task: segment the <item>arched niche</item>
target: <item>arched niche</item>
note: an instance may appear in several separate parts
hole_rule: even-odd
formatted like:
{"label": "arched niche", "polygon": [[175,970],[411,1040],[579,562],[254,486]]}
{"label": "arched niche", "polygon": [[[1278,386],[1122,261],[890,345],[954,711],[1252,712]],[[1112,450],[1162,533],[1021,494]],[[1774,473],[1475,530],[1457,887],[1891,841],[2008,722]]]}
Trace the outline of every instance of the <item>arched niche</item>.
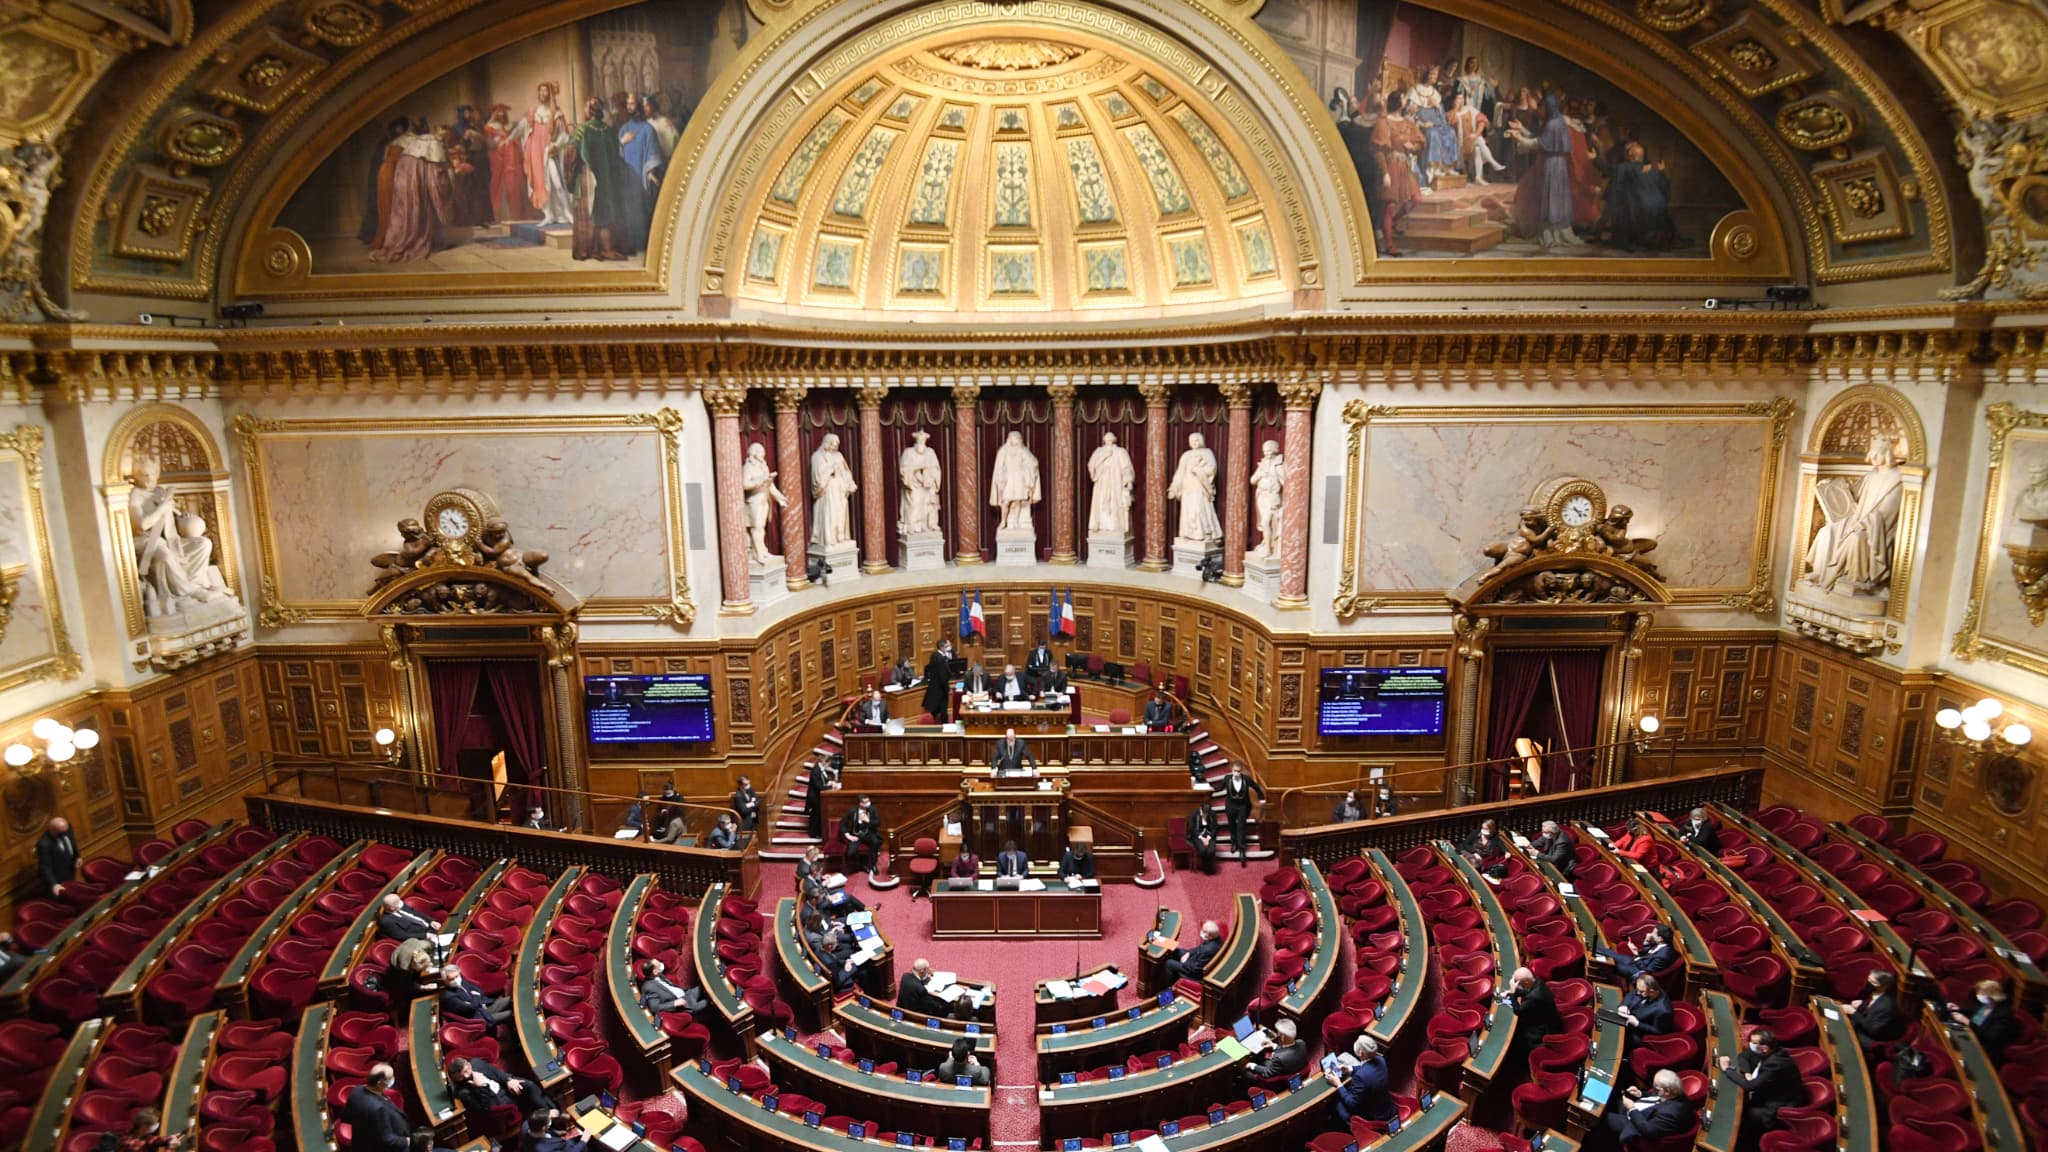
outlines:
{"label": "arched niche", "polygon": [[[1929,465],[1926,431],[1909,398],[1881,385],[1861,385],[1837,394],[1815,415],[1800,460],[1800,491],[1785,616],[1797,631],[1863,655],[1899,652],[1918,549],[1920,508]],[[1888,461],[1874,460],[1881,446],[1889,446]]]}
{"label": "arched niche", "polygon": [[[210,430],[193,414],[177,405],[157,403],[133,408],[110,431],[103,458],[101,487],[127,635],[135,644],[135,656],[161,668],[177,668],[236,645],[248,634],[233,518],[229,471]],[[162,492],[176,506],[172,546],[182,577],[204,582],[206,566],[217,568],[223,597],[168,612],[159,598],[154,613],[140,562],[138,508],[151,503],[150,491]],[[152,467],[158,470],[154,480],[145,484],[144,471]]]}

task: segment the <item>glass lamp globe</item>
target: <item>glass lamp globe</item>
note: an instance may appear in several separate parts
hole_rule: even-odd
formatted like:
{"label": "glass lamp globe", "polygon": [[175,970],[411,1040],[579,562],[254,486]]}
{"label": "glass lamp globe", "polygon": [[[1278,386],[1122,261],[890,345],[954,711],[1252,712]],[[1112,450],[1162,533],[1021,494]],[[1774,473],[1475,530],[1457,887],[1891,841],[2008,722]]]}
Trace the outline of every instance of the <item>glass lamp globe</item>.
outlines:
{"label": "glass lamp globe", "polygon": [[1661,729],[1661,722],[1657,716],[1647,714],[1639,718],[1638,727],[1645,735],[1654,735]]}
{"label": "glass lamp globe", "polygon": [[76,749],[74,745],[68,742],[53,742],[46,750],[46,754],[51,761],[55,763],[67,762],[76,755]]}
{"label": "glass lamp globe", "polygon": [[38,740],[50,741],[61,726],[55,719],[48,717],[43,717],[36,720],[31,727],[31,732]]}
{"label": "glass lamp globe", "polygon": [[380,727],[374,734],[373,738],[376,744],[381,747],[388,747],[396,741],[396,733],[389,727]]}
{"label": "glass lamp globe", "polygon": [[100,740],[97,730],[87,728],[75,730],[72,742],[76,748],[82,751],[88,751],[96,747]]}
{"label": "glass lamp globe", "polygon": [[1972,718],[1963,725],[1963,734],[1968,740],[1979,742],[1986,740],[1990,737],[1992,731],[1988,723],[1982,719]]}
{"label": "glass lamp globe", "polygon": [[34,751],[27,744],[16,743],[7,747],[3,755],[6,763],[10,766],[18,768],[27,764],[34,758]]}
{"label": "glass lamp globe", "polygon": [[1979,700],[1975,706],[1986,721],[1997,718],[2004,710],[2002,703],[1996,699],[1987,697]]}
{"label": "glass lamp globe", "polygon": [[2023,723],[2015,722],[2006,726],[2001,734],[2005,742],[2014,746],[2024,746],[2030,743],[2032,738],[2031,729]]}
{"label": "glass lamp globe", "polygon": [[1960,727],[1964,721],[1963,714],[1955,708],[1943,708],[1936,713],[1935,721],[1940,728],[1947,730],[1953,730]]}

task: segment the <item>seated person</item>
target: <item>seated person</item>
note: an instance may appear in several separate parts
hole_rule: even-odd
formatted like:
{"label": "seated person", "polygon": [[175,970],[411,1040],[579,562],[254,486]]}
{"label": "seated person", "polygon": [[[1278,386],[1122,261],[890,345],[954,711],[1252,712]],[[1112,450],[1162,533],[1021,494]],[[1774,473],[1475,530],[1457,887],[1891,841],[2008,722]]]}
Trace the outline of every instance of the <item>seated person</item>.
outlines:
{"label": "seated person", "polygon": [[433,1128],[422,1127],[413,1129],[408,1152],[454,1152],[456,1151],[436,1142]]}
{"label": "seated person", "polygon": [[493,1028],[505,1025],[511,1018],[513,1013],[508,996],[489,997],[480,989],[464,981],[461,971],[451,963],[441,969],[441,981],[440,1004],[443,1012],[469,1019],[483,1019]]}
{"label": "seated person", "polygon": [[963,1037],[953,1042],[948,1058],[940,1063],[936,1071],[939,1082],[946,1085],[956,1084],[959,1077],[966,1076],[972,1086],[983,1087],[990,1085],[989,1069],[980,1063],[976,1054],[974,1041]]}
{"label": "seated person", "polygon": [[1606,1127],[1622,1141],[1633,1139],[1655,1141],[1681,1134],[1693,1128],[1697,1111],[1685,1096],[1680,1073],[1671,1069],[1660,1069],[1653,1077],[1651,1094],[1645,1096],[1639,1088],[1632,1086],[1625,1090],[1625,1107],[1618,1111],[1610,1111],[1605,1120]]}
{"label": "seated person", "polygon": [[1336,804],[1332,818],[1332,823],[1349,823],[1365,820],[1366,816],[1359,794],[1355,789],[1345,793]]}
{"label": "seated person", "polygon": [[1174,723],[1174,710],[1172,702],[1164,688],[1159,686],[1144,707],[1142,719],[1145,726],[1152,729],[1170,729]]}
{"label": "seated person", "polygon": [[934,971],[926,958],[918,958],[913,962],[911,970],[900,978],[895,1006],[907,1015],[943,1018],[956,1015],[967,1015],[958,1010],[965,1004],[950,1003],[928,991]]}
{"label": "seated person", "polygon": [[732,815],[722,812],[717,817],[716,822],[706,841],[706,847],[716,850],[732,850],[738,847],[738,830]]}
{"label": "seated person", "polygon": [[1847,1015],[1866,1053],[1875,1056],[1903,1036],[1910,1022],[1909,1017],[1901,1011],[1897,994],[1897,977],[1891,970],[1879,969],[1870,972],[1867,978],[1867,997],[1847,1003]]}
{"label": "seated person", "polygon": [[536,806],[529,809],[524,827],[533,830],[550,830],[544,809]]}
{"label": "seated person", "polygon": [[579,1134],[579,1127],[573,1117],[549,1107],[534,1112],[521,1132],[519,1152],[584,1152],[588,1144],[587,1138]]}
{"label": "seated person", "polygon": [[1618,1013],[1626,1026],[1627,1038],[1631,1041],[1647,1036],[1668,1034],[1675,1028],[1675,1014],[1670,1001],[1655,977],[1646,972],[1635,977],[1631,991],[1625,996]]}
{"label": "seated person", "polygon": [[1677,951],[1666,941],[1663,926],[1654,924],[1646,929],[1640,945],[1633,941],[1625,941],[1628,952],[1626,956],[1612,949],[1599,949],[1598,954],[1613,962],[1621,978],[1630,980],[1639,975],[1650,974],[1664,970],[1677,960]]}
{"label": "seated person", "polygon": [[1459,845],[1459,851],[1483,870],[1504,867],[1507,849],[1494,819],[1488,818],[1469,836]]}
{"label": "seated person", "polygon": [[1680,827],[1680,840],[1706,853],[1719,854],[1721,847],[1717,824],[1712,821],[1704,808],[1695,808],[1690,811],[1688,822]]}
{"label": "seated person", "polygon": [[918,673],[911,660],[906,656],[896,662],[890,676],[890,685],[899,688],[906,688],[912,686],[918,680]]}
{"label": "seated person", "polygon": [[1065,696],[1069,688],[1068,676],[1063,668],[1053,665],[1034,675],[1033,683],[1038,694]]}
{"label": "seated person", "polygon": [[834,926],[827,929],[823,935],[819,957],[825,973],[832,981],[835,991],[842,992],[851,990],[856,982],[859,966],[855,959],[858,949],[850,934],[842,928]]}
{"label": "seated person", "polygon": [[1196,856],[1199,868],[1206,875],[1214,875],[1216,871],[1216,825],[1214,815],[1208,803],[1200,803],[1192,810],[1187,820],[1187,839]]}
{"label": "seated person", "polygon": [[1388,1068],[1377,1042],[1369,1035],[1361,1034],[1353,1045],[1352,1061],[1342,1079],[1336,1073],[1325,1073],[1326,1080],[1339,1090],[1332,1104],[1339,1123],[1348,1128],[1353,1118],[1384,1124],[1396,1118],[1398,1111],[1391,1094]]}
{"label": "seated person", "polygon": [[1026,680],[1018,671],[1014,664],[1005,664],[1003,675],[996,681],[992,691],[995,698],[1001,701],[1018,701],[1027,700],[1030,695],[1030,687]]}
{"label": "seated person", "polygon": [[807,847],[803,856],[796,865],[796,874],[806,897],[823,888],[825,878],[831,873],[822,858],[822,849],[814,844]]}
{"label": "seated person", "polygon": [[1781,1047],[1773,1031],[1767,1028],[1757,1028],[1750,1033],[1746,1048],[1733,1059],[1723,1056],[1718,1059],[1718,1066],[1732,1077],[1743,1092],[1743,1126],[1759,1132],[1777,1130],[1786,1126],[1777,1114],[1781,1108],[1805,1106],[1807,1096],[1799,1066]]}
{"label": "seated person", "polygon": [[643,962],[641,968],[640,1001],[645,1008],[654,1013],[685,1012],[695,1015],[709,1008],[711,1004],[701,988],[684,988],[665,977],[665,964],[659,959],[650,958]]}
{"label": "seated person", "polygon": [[650,798],[647,793],[640,793],[621,819],[619,827],[621,831],[630,831],[638,833],[643,832],[646,816],[646,810]]}
{"label": "seated person", "polygon": [[1242,1066],[1245,1078],[1252,1081],[1282,1079],[1302,1073],[1307,1068],[1309,1057],[1309,1045],[1299,1038],[1297,1024],[1291,1019],[1283,1017],[1274,1024],[1275,1044],[1265,1054],[1265,1059],[1248,1061]]}
{"label": "seated person", "polygon": [[998,856],[997,867],[997,877],[1015,877],[1020,878],[1028,876],[1030,868],[1029,855],[1018,848],[1014,840],[1008,840]]}
{"label": "seated person", "polygon": [[[1200,927],[1198,943],[1192,948],[1174,950],[1165,957],[1163,968],[1170,981],[1178,982],[1183,979],[1200,979],[1222,947],[1221,930],[1216,920],[1203,921]],[[1151,938],[1161,939],[1155,931]]]}
{"label": "seated person", "polygon": [[1525,966],[1514,971],[1502,999],[1511,1004],[1517,1018],[1511,1060],[1514,1064],[1525,1062],[1528,1054],[1550,1036],[1563,1030],[1563,1021],[1549,986]]}
{"label": "seated person", "polygon": [[881,726],[890,719],[890,710],[887,702],[878,688],[870,692],[869,698],[857,706],[854,719],[856,724],[867,726]]}
{"label": "seated person", "polygon": [[981,860],[964,846],[954,857],[948,868],[948,877],[974,880],[980,876]]}
{"label": "seated person", "polygon": [[999,777],[1034,776],[1038,774],[1039,769],[1028,743],[1018,738],[1015,729],[1006,729],[1004,738],[991,749],[990,758],[992,775]]}
{"label": "seated person", "polygon": [[16,971],[27,962],[31,954],[29,950],[19,944],[11,932],[0,932],[0,983],[4,983]]}
{"label": "seated person", "polygon": [[651,843],[674,845],[682,844],[688,836],[684,811],[680,808],[672,808],[665,811],[666,821],[660,831],[649,838]]}
{"label": "seated person", "polygon": [[1613,840],[1612,845],[1617,855],[1640,862],[1653,859],[1655,855],[1656,837],[1641,818],[1632,816],[1625,832]]}
{"label": "seated person", "polygon": [[978,696],[988,694],[991,689],[990,678],[984,666],[977,661],[969,665],[962,678],[961,685],[962,694],[966,696]]}
{"label": "seated person", "polygon": [[875,866],[882,843],[879,822],[870,797],[863,795],[858,798],[855,806],[844,815],[840,823],[841,833],[846,842],[845,862],[848,872],[871,871]]}
{"label": "seated person", "polygon": [[1095,864],[1089,843],[1078,841],[1070,845],[1063,855],[1059,867],[1059,875],[1064,880],[1096,880]]}
{"label": "seated person", "polygon": [[377,921],[380,938],[401,941],[432,938],[440,931],[440,923],[409,907],[397,893],[388,893],[382,899],[382,910]]}
{"label": "seated person", "polygon": [[547,1099],[537,1083],[511,1075],[486,1060],[455,1056],[448,1060],[446,1069],[452,1095],[478,1118],[504,1104],[517,1105],[523,1117],[547,1105]]}
{"label": "seated person", "polygon": [[1975,1000],[1966,1014],[1962,1008],[1952,1003],[1945,1005],[1951,1024],[1970,1027],[1994,1067],[2003,1064],[2006,1050],[2022,1034],[2005,989],[1999,981],[1986,979],[1978,982],[1974,988]]}
{"label": "seated person", "polygon": [[1541,824],[1541,835],[1531,843],[1531,849],[1539,857],[1551,864],[1566,880],[1571,877],[1577,861],[1574,841],[1569,831],[1561,827],[1556,821],[1546,820]]}

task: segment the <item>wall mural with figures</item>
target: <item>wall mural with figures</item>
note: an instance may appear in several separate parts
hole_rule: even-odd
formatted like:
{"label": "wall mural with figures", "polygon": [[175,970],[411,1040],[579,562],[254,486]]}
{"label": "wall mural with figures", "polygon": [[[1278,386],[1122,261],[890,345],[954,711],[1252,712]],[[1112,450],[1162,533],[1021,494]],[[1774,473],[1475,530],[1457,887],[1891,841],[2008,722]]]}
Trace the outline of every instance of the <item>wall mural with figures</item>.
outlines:
{"label": "wall mural with figures", "polygon": [[669,158],[712,77],[744,45],[748,30],[741,0],[699,4],[653,0],[538,34],[462,64],[383,108],[333,152],[294,194],[277,222],[308,242],[314,273],[504,273],[561,271],[586,262],[636,267],[644,264],[656,202],[665,184]]}
{"label": "wall mural with figures", "polygon": [[1611,77],[1488,26],[1401,0],[1272,0],[1257,16],[1325,99],[1367,198],[1380,254],[1442,258],[1704,256],[1717,221],[1744,206],[1723,175],[1695,144]]}

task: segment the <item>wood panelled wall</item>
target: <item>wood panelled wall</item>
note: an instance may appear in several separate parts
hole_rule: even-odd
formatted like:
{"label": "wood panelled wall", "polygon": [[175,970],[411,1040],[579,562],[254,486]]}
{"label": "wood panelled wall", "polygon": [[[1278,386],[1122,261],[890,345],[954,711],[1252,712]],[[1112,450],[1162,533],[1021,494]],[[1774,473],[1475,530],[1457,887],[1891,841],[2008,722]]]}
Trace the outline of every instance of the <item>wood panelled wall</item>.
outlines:
{"label": "wood panelled wall", "polygon": [[1716,632],[1653,632],[1645,643],[1638,674],[1638,696],[1624,722],[1631,727],[1641,713],[1655,713],[1662,723],[1661,740],[1647,756],[1631,757],[1628,776],[1638,778],[1711,768],[1753,757],[1764,744],[1772,671],[1778,655],[1779,634],[1770,630]]}
{"label": "wood panelled wall", "polygon": [[1902,672],[1803,637],[1786,635],[1781,642],[1776,673],[1772,680],[1767,749],[1775,760],[1794,771],[1778,790],[1797,804],[1840,818],[1858,811],[1872,811],[1889,816],[1903,816],[1912,806],[1914,783],[1933,715],[1925,708],[1934,674]]}
{"label": "wood panelled wall", "polygon": [[[1910,825],[1938,832],[1951,840],[1950,854],[1976,859],[2004,891],[2025,891],[2048,901],[2048,828],[2048,758],[2042,746],[2048,739],[2048,709],[2031,706],[1956,677],[1944,676],[1927,691],[1918,718],[1926,737],[1921,743],[1921,764]],[[2025,722],[2037,735],[2021,756],[2010,762],[1990,763],[1938,738],[1933,716],[1941,708],[1962,708],[1990,696],[2005,702],[2008,712],[1998,723]]]}
{"label": "wood panelled wall", "polygon": [[263,714],[272,748],[281,756],[299,755],[327,759],[364,759],[377,755],[373,736],[378,727],[398,727],[401,714],[397,675],[377,645],[357,647],[265,647],[261,656]]}

